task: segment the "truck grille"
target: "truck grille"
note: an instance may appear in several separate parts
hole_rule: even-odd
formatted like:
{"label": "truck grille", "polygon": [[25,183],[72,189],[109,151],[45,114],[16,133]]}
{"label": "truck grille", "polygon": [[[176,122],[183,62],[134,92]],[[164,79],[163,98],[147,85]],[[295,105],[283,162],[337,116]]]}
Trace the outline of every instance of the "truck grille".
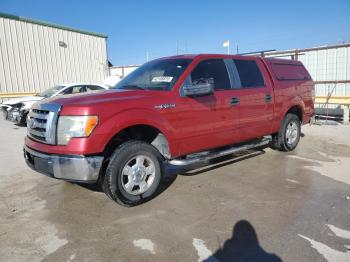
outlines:
{"label": "truck grille", "polygon": [[28,114],[27,125],[27,132],[28,136],[35,140],[48,144],[56,144],[56,129],[58,114],[60,110],[61,106],[57,104],[43,103],[38,103],[40,104],[35,104]]}

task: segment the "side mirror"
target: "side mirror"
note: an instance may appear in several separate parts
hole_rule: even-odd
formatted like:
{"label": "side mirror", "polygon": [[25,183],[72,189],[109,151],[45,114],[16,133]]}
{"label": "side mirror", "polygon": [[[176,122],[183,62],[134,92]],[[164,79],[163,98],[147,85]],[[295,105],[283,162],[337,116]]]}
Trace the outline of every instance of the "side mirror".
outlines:
{"label": "side mirror", "polygon": [[192,97],[195,96],[199,96],[210,95],[213,93],[214,87],[213,89],[213,84],[209,83],[198,83],[200,84],[192,85],[184,85],[183,88],[183,92],[184,96]]}

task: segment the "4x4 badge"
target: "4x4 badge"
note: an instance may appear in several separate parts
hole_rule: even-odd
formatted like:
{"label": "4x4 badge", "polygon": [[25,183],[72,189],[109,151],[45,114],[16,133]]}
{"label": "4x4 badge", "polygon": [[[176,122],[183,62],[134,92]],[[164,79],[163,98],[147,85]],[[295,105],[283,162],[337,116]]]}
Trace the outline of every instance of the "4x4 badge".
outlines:
{"label": "4x4 badge", "polygon": [[163,109],[174,108],[177,106],[174,104],[160,104],[162,105],[157,105],[153,107],[156,109]]}

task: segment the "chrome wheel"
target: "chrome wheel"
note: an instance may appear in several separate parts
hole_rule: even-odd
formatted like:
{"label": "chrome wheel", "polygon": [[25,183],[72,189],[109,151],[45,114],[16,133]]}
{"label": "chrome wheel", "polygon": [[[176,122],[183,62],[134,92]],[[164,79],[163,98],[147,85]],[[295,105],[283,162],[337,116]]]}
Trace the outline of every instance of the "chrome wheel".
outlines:
{"label": "chrome wheel", "polygon": [[144,155],[137,155],[129,160],[123,168],[121,178],[121,183],[125,191],[130,194],[135,195],[139,195],[147,191],[152,185],[155,179],[155,165],[153,161],[148,157]]}
{"label": "chrome wheel", "polygon": [[296,142],[297,139],[299,134],[297,133],[299,132],[298,125],[296,122],[292,121],[288,123],[286,130],[286,136],[285,134],[287,144],[292,145]]}

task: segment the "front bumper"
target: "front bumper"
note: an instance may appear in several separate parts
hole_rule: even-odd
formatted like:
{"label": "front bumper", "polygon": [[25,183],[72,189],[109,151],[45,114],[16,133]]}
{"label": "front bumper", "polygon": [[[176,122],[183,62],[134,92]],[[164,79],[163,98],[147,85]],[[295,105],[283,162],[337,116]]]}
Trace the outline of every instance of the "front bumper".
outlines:
{"label": "front bumper", "polygon": [[28,166],[36,171],[54,178],[72,181],[81,182],[86,182],[90,183],[97,182],[104,157],[100,156],[76,156],[54,155],[47,154],[36,151],[24,145],[24,157]]}

